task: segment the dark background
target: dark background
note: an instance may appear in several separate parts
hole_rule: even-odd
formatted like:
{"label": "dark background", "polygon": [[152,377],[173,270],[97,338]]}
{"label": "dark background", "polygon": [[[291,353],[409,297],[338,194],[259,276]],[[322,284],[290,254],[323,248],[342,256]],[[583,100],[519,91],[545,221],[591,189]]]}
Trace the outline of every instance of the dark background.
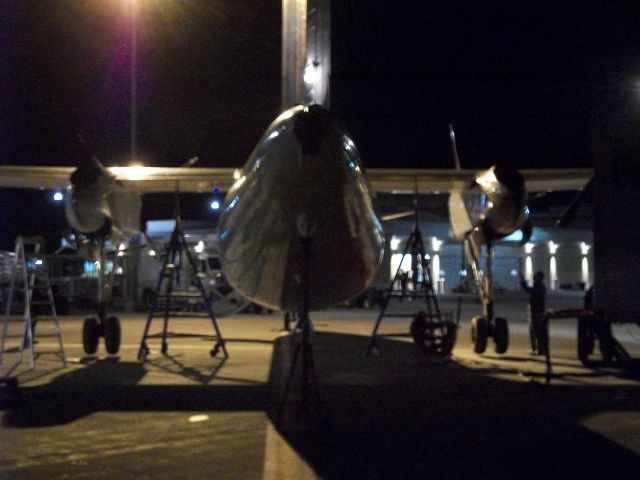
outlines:
{"label": "dark background", "polygon": [[[481,168],[500,160],[521,168],[592,166],[592,134],[603,104],[611,91],[627,91],[630,102],[640,102],[635,76],[640,73],[640,8],[633,2],[371,2],[333,1],[331,108],[350,130],[368,167],[450,167],[452,163],[447,124],[455,126],[461,159],[464,167]],[[276,0],[244,0],[180,1],[138,0],[137,129],[138,158],[147,166],[178,166],[197,154],[201,166],[240,166],[280,108],[280,2]],[[0,62],[2,66],[0,105],[0,163],[28,165],[70,165],[70,146],[79,132],[105,165],[128,165],[131,151],[131,19],[128,1],[114,0],[0,0]],[[0,249],[11,249],[16,234],[46,233],[50,239],[48,249],[56,248],[55,239],[64,226],[63,207],[50,202],[51,193],[0,189]],[[185,216],[207,218],[207,198],[186,197]],[[170,216],[172,201],[156,198],[145,209],[145,218]]]}

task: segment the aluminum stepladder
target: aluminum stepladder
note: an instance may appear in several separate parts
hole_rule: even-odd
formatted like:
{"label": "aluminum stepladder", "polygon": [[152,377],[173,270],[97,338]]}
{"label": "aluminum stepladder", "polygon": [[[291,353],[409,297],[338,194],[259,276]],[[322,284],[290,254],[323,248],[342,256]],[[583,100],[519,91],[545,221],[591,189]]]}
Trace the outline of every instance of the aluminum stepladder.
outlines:
{"label": "aluminum stepladder", "polygon": [[[54,333],[50,336],[58,338],[58,351],[49,352],[59,356],[65,368],[67,364],[62,339],[60,324],[56,309],[46,264],[40,257],[44,252],[42,248],[44,241],[41,237],[17,237],[11,270],[10,282],[4,315],[4,319],[0,344],[0,364],[2,364],[8,338],[18,338],[17,353],[17,359],[10,372],[16,368],[22,363],[25,349],[28,353],[29,369],[35,368],[34,336],[35,332],[35,317],[33,307],[42,306],[48,309],[48,314],[37,316],[40,323],[45,320],[54,320]],[[14,294],[21,292],[23,300],[23,309],[21,331],[20,335],[10,335],[11,309],[14,299]]]}
{"label": "aluminum stepladder", "polygon": [[[426,354],[431,355],[448,356],[454,347],[457,336],[457,325],[452,320],[450,312],[441,312],[433,286],[430,264],[420,229],[416,207],[414,228],[407,241],[400,264],[393,279],[385,292],[380,312],[373,329],[366,354],[379,353],[380,349],[377,338],[382,336],[387,337],[395,337],[412,336],[416,344],[422,346]],[[388,313],[387,309],[392,298],[408,298],[412,299],[419,298],[423,299],[426,307],[426,311],[422,310],[415,313]],[[412,318],[410,333],[390,333],[383,335],[378,334],[378,330],[384,317],[391,317],[400,318],[405,317]],[[413,290],[402,289],[398,292],[394,290],[394,286],[400,280],[402,264],[406,255],[411,255],[412,261],[412,268],[416,282]],[[422,269],[422,278],[418,278],[418,269]]]}
{"label": "aluminum stepladder", "polygon": [[[189,250],[187,241],[181,227],[179,213],[176,217],[176,224],[165,252],[165,256],[151,303],[143,335],[138,353],[138,359],[143,362],[150,352],[146,339],[151,338],[149,332],[153,318],[163,317],[163,330],[161,336],[162,343],[161,348],[162,353],[166,355],[168,348],[167,338],[169,335],[168,329],[169,317],[209,317],[215,332],[215,342],[210,354],[215,357],[221,349],[226,360],[229,355],[215,316],[210,299],[207,295],[198,272],[196,264]],[[184,292],[174,291],[174,282],[179,282],[179,276],[180,264],[186,259],[193,272],[198,292]],[[186,298],[194,298],[201,299],[207,311],[203,314],[196,312],[182,312],[172,309],[174,302]],[[171,334],[171,336],[195,336],[192,334]],[[158,314],[159,309],[163,310]]]}

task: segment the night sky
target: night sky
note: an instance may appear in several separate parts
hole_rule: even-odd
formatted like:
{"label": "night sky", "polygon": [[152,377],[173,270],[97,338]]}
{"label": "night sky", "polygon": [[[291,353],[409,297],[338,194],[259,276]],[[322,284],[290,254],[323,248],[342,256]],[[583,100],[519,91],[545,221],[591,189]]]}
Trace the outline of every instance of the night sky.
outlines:
{"label": "night sky", "polygon": [[[450,167],[452,162],[446,125],[454,123],[463,167],[480,168],[501,160],[524,168],[592,166],[591,133],[596,120],[594,105],[615,88],[635,88],[634,74],[640,78],[640,8],[636,2],[382,2],[333,1],[331,109],[348,126],[368,167]],[[178,166],[197,154],[201,166],[240,166],[280,108],[280,0],[138,0],[137,149],[145,165]],[[69,165],[72,139],[80,132],[97,156],[107,165],[128,164],[131,150],[131,18],[127,0],[0,0],[0,44],[1,84],[0,161],[4,164]],[[16,233],[57,232],[62,222],[62,208],[47,201],[48,192],[25,193],[5,190],[0,192],[3,207],[0,248],[11,248]]]}

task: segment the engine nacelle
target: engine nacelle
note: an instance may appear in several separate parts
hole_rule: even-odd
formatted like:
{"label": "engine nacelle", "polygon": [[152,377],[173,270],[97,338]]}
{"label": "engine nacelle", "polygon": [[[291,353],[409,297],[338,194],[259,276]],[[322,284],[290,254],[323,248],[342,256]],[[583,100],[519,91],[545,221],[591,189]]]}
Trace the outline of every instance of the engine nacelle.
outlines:
{"label": "engine nacelle", "polygon": [[65,207],[65,214],[70,227],[80,233],[105,237],[110,237],[113,242],[125,239],[131,235],[139,232],[139,226],[142,204],[139,192],[125,190],[112,173],[106,169],[102,165],[94,156],[89,159],[81,160],[81,165],[71,176],[71,185],[67,191]]}
{"label": "engine nacelle", "polygon": [[452,230],[456,239],[463,240],[467,235],[472,235],[476,245],[484,244],[489,240],[496,240],[509,235],[524,226],[528,219],[527,196],[524,178],[517,170],[502,166],[494,166],[478,174],[474,183],[464,190],[452,192],[449,198],[449,211]]}
{"label": "engine nacelle", "polygon": [[232,286],[253,301],[270,308],[301,311],[302,305],[303,237],[310,237],[309,266],[309,308],[314,309],[332,305],[356,295],[370,283],[380,262],[384,244],[382,228],[374,212],[372,193],[361,166],[359,153],[352,140],[326,109],[316,105],[295,107],[284,112],[271,124],[245,164],[241,177],[228,192],[220,221],[219,232],[224,272]]}

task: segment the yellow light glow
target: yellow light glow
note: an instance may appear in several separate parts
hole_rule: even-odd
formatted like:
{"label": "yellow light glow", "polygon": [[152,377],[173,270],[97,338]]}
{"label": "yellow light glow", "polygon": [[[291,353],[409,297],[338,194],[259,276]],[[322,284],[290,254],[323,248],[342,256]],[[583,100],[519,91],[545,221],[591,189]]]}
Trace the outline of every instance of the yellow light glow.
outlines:
{"label": "yellow light glow", "polygon": [[209,420],[209,416],[205,414],[202,414],[198,415],[194,415],[190,416],[188,420],[190,423],[194,423],[203,422]]}

